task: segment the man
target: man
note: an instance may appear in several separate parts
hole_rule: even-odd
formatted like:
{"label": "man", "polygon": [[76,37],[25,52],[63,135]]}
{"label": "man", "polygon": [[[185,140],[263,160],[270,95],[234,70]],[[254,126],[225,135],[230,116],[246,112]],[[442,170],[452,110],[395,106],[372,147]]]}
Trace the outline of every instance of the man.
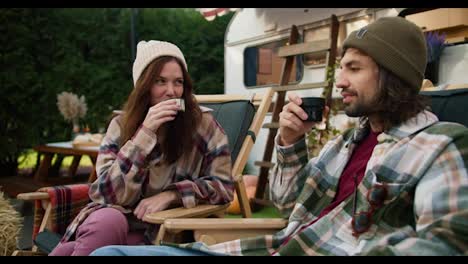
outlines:
{"label": "man", "polygon": [[202,251],[243,255],[255,254],[276,255],[455,255],[468,253],[468,177],[466,169],[468,158],[468,130],[460,124],[440,122],[434,114],[425,110],[425,104],[419,94],[426,63],[426,48],[424,35],[416,25],[400,17],[383,18],[351,34],[344,42],[339,74],[336,86],[341,89],[346,115],[360,118],[359,127],[347,131],[328,143],[316,158],[308,160],[304,134],[315,124],[306,122],[307,115],[299,106],[302,100],[295,94],[289,93],[289,103],[285,105],[281,114],[279,134],[276,139],[278,163],[270,179],[271,199],[289,221],[288,227],[273,235],[227,242],[207,247],[199,244],[190,244],[182,247],[196,248]]}

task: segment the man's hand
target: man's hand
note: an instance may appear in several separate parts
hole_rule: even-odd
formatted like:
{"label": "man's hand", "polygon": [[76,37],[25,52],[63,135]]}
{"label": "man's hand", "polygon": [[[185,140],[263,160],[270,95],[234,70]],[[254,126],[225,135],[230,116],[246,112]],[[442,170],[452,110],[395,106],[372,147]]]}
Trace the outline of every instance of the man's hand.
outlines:
{"label": "man's hand", "polygon": [[181,202],[179,197],[176,191],[166,191],[148,198],[142,199],[134,210],[134,214],[138,219],[142,220],[144,215],[150,213],[158,212],[167,209],[171,204],[176,203],[180,204]]}
{"label": "man's hand", "polygon": [[[297,94],[293,92],[288,92],[289,103],[284,106],[282,111],[279,115],[279,122],[280,144],[284,146],[292,145],[300,139],[306,132],[310,131],[312,127],[317,123],[313,122],[303,122],[308,118],[307,114],[300,106],[302,102],[301,98]],[[325,110],[323,111],[323,115],[326,116],[329,107],[325,107]]]}

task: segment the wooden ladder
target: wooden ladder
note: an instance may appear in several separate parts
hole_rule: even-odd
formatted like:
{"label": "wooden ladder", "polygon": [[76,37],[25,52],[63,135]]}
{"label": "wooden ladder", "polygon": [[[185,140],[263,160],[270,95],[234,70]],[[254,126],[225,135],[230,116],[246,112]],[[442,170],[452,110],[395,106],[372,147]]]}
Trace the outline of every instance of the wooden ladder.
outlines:
{"label": "wooden ladder", "polygon": [[339,22],[336,15],[332,15],[331,20],[330,35],[329,39],[311,42],[301,43],[297,43],[299,35],[297,27],[293,24],[288,42],[285,46],[279,48],[278,57],[284,57],[285,59],[280,80],[280,85],[272,88],[277,93],[277,97],[274,103],[271,123],[267,123],[262,127],[269,129],[269,132],[264,152],[263,161],[258,161],[253,164],[260,167],[260,171],[258,183],[255,196],[250,202],[253,211],[257,211],[270,202],[264,198],[265,188],[268,181],[269,170],[275,166],[271,161],[274,145],[274,139],[277,134],[279,126],[279,115],[285,103],[285,96],[287,91],[312,89],[324,87],[325,91],[324,95],[326,99],[326,105],[331,108],[333,81],[328,81],[327,75],[324,82],[292,85],[288,84],[290,79],[291,73],[294,72],[293,65],[295,56],[310,53],[321,53],[326,52],[326,69],[334,69],[336,58],[337,42],[339,26]]}

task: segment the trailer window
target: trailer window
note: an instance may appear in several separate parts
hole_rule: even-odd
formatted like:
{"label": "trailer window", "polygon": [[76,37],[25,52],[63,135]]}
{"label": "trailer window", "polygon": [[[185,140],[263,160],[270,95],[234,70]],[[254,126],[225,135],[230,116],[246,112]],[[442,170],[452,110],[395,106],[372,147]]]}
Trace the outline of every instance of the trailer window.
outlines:
{"label": "trailer window", "polygon": [[[338,37],[337,50],[337,56],[339,57],[341,54],[342,45],[345,39],[351,32],[360,28],[370,23],[370,16],[361,16],[361,17],[345,20],[340,22]],[[329,39],[330,33],[330,25],[326,25],[318,28],[308,29],[304,31],[304,42],[309,42]],[[304,64],[309,66],[312,65],[318,65],[323,66],[326,61],[326,53],[319,54],[304,54]]]}
{"label": "trailer window", "polygon": [[[270,85],[278,85],[280,81],[284,59],[277,56],[278,48],[286,45],[287,39],[278,41],[246,48],[244,51],[244,83],[246,87],[250,87]],[[295,74],[290,75],[289,83],[294,83],[300,81],[303,69],[300,56],[293,62],[293,68],[296,69]]]}

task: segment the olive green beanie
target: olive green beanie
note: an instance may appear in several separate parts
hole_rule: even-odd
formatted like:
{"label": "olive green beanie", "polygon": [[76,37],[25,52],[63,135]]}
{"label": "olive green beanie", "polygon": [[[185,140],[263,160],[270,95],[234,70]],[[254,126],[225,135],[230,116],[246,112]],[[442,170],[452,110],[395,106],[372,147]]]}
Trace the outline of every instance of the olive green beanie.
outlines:
{"label": "olive green beanie", "polygon": [[358,30],[352,32],[344,41],[343,46],[344,51],[350,47],[358,49],[364,52],[376,61],[380,65],[405,81],[413,88],[419,90],[422,84],[426,65],[426,43],[424,34],[417,25],[401,17],[383,17],[368,25]]}

